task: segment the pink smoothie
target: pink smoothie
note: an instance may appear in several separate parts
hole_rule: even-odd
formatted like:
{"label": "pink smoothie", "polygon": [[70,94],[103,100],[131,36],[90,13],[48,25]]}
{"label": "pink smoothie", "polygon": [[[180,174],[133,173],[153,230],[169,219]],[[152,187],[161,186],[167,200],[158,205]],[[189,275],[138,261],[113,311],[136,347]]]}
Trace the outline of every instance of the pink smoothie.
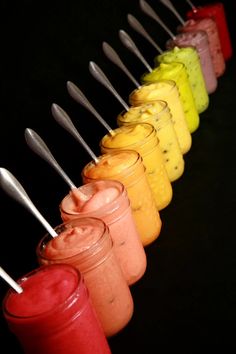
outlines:
{"label": "pink smoothie", "polygon": [[207,91],[209,94],[214,92],[217,87],[217,80],[212,60],[209,44],[207,33],[205,31],[197,30],[195,31],[183,32],[176,35],[174,39],[169,39],[166,44],[167,49],[172,49],[176,46],[181,48],[186,47],[191,47],[189,46],[195,47],[198,53],[200,61],[201,67],[205,82]]}
{"label": "pink smoothie", "polygon": [[58,236],[54,238],[47,234],[40,242],[37,248],[37,254],[39,263],[43,265],[57,263],[64,263],[72,265],[78,269],[82,274],[90,295],[91,301],[107,337],[115,334],[121,330],[129,321],[133,313],[133,301],[131,293],[114,252],[113,245],[109,230],[107,226],[101,219],[90,217],[80,217],[67,222],[55,228]]}
{"label": "pink smoothie", "polygon": [[138,233],[125,187],[119,181],[105,180],[94,181],[82,186],[77,189],[73,189],[62,201],[60,206],[61,216],[64,222],[71,219],[85,216],[89,216],[101,218],[105,222],[109,228],[113,242],[114,250],[126,280],[129,285],[133,284],[141,278],[146,269],[146,255],[141,241],[141,237]]}
{"label": "pink smoothie", "polygon": [[80,274],[75,268],[68,265],[52,265],[39,268],[27,275],[19,281],[23,290],[22,294],[18,294],[12,290],[8,292],[3,302],[4,308],[4,314],[10,328],[20,341],[26,354],[74,354],[81,353],[85,354],[104,353],[111,354],[110,350],[101,326],[89,300],[87,289]]}

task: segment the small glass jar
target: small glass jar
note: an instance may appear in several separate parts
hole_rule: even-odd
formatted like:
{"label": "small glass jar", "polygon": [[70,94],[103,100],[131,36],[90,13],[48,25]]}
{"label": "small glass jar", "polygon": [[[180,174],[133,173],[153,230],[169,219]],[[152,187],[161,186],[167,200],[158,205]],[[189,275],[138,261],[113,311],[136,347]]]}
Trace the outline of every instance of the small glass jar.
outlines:
{"label": "small glass jar", "polygon": [[128,285],[124,277],[113,249],[113,243],[107,225],[100,219],[89,217],[85,217],[71,220],[56,227],[57,236],[53,238],[48,233],[43,237],[39,243],[36,250],[37,257],[40,265],[46,265],[58,263],[64,263],[72,265],[80,271],[83,276],[90,295],[91,301],[103,328],[104,332],[107,337],[114,335],[120,331],[125,327],[132,317],[134,308],[132,296]]}
{"label": "small glass jar", "polygon": [[[159,55],[155,59],[156,65],[167,64],[176,64],[176,62],[182,63],[185,67],[190,86],[192,90],[193,95],[198,113],[202,113],[208,108],[209,102],[209,98],[206,87],[205,81],[202,70],[199,57],[196,49],[192,47],[181,48],[175,47],[171,50],[168,50]],[[159,69],[163,70],[167,68],[164,67]]]}
{"label": "small glass jar", "polygon": [[62,264],[56,264],[37,268],[17,281],[23,289],[23,293],[19,294],[12,290],[8,291],[3,301],[3,313],[10,329],[16,336],[21,344],[25,354],[92,354],[96,353],[105,354],[111,354],[108,343],[96,314],[90,300],[88,291],[80,272],[70,265]]}
{"label": "small glass jar", "polygon": [[199,56],[202,71],[205,82],[206,87],[208,94],[215,92],[217,85],[217,80],[212,60],[209,45],[208,37],[206,31],[196,31],[192,32],[191,31],[187,32],[184,32],[176,35],[173,39],[169,39],[166,44],[167,49],[172,49],[177,46],[178,48],[193,47],[196,49]]}
{"label": "small glass jar", "polygon": [[60,203],[60,211],[63,222],[80,217],[94,217],[102,219],[108,226],[113,243],[113,248],[122,270],[128,285],[132,285],[142,277],[146,269],[147,261],[145,252],[133,218],[129,199],[125,187],[121,182],[113,180],[99,180],[91,182],[71,191]]}
{"label": "small glass jar", "polygon": [[135,125],[123,126],[113,130],[114,135],[107,134],[101,139],[100,143],[101,153],[110,153],[114,151],[132,149],[138,152],[142,156],[143,162],[146,168],[147,177],[156,203],[156,206],[158,210],[164,205],[168,205],[172,197],[172,187],[165,166],[162,153],[159,144],[155,128],[151,125],[147,123],[142,123]]}
{"label": "small glass jar", "polygon": [[[87,183],[101,179],[110,179],[120,181],[126,188],[128,196],[130,201],[132,213],[143,246],[147,246],[156,240],[160,233],[162,224],[159,212],[157,208],[153,194],[149,184],[142,159],[139,153],[134,150],[123,150],[101,155],[96,163],[92,161],[85,165],[82,171],[82,177],[83,183]],[[166,200],[169,202],[171,190],[166,190],[167,196],[160,208],[164,208],[166,205]]]}
{"label": "small glass jar", "polygon": [[225,62],[221,48],[221,46],[218,32],[216,24],[214,20],[210,18],[202,18],[204,19],[194,20],[192,19],[187,21],[184,26],[180,26],[178,30],[180,32],[186,32],[191,31],[202,30],[206,32],[208,36],[209,46],[212,60],[214,69],[215,71],[216,77],[218,77],[222,76],[225,71],[226,65],[225,67]]}
{"label": "small glass jar", "polygon": [[232,45],[225,12],[224,6],[222,2],[214,2],[216,3],[207,4],[203,6],[198,6],[191,10],[187,12],[187,18],[190,19],[196,19],[194,20],[202,19],[207,17],[213,19],[216,23],[218,31],[221,47],[224,59],[227,60],[231,58],[233,50],[232,49]]}
{"label": "small glass jar", "polygon": [[[170,110],[172,119],[181,150],[181,152],[184,154],[190,150],[192,142],[191,134],[199,123],[199,118],[192,93],[184,66],[180,63],[165,64],[161,63],[158,68],[155,68],[150,74],[145,74],[142,79],[144,84],[130,93],[129,100],[130,104],[134,106],[140,105],[144,103],[151,102],[155,100],[163,100],[167,103]],[[170,75],[174,79],[167,79]]]}
{"label": "small glass jar", "polygon": [[165,165],[170,181],[172,182],[180,178],[184,171],[184,160],[177,137],[171,117],[170,111],[168,106],[165,101],[158,100],[151,102],[138,106],[130,107],[129,111],[124,111],[118,116],[117,121],[118,125],[120,126],[124,125],[125,126],[132,124],[147,123],[152,124],[156,130]]}

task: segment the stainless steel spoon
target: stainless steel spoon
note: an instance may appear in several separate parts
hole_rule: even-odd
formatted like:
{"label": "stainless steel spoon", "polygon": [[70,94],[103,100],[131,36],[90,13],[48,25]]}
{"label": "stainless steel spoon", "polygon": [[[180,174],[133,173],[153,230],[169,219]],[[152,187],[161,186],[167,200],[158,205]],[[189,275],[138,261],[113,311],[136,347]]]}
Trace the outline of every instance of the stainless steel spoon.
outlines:
{"label": "stainless steel spoon", "polygon": [[58,163],[45,143],[39,135],[33,130],[26,127],[25,132],[25,139],[28,145],[32,150],[34,152],[38,155],[50,165],[63,179],[68,185],[72,192],[73,194],[76,190],[77,199],[79,196],[80,200],[88,200],[88,197],[81,192],[71,180],[69,177],[61,167]]}
{"label": "stainless steel spoon", "polygon": [[147,32],[141,24],[133,15],[129,14],[127,16],[128,22],[133,29],[140,34],[148,41],[152,44],[152,45],[160,54],[164,52],[162,50],[158,45]]}
{"label": "stainless steel spoon", "polygon": [[[163,4],[175,15],[182,25],[186,24],[185,23],[184,19],[183,19],[179,13],[173,5],[170,0],[161,0],[159,1]],[[189,3],[188,0],[187,2]]]}
{"label": "stainless steel spoon", "polygon": [[129,110],[129,106],[126,103],[118,93],[112,85],[108,78],[106,76],[96,63],[95,63],[92,61],[90,61],[89,64],[89,70],[92,76],[99,82],[109,90],[117,99],[122,105],[125,109],[127,111]]}
{"label": "stainless steel spoon", "polygon": [[31,149],[34,152],[38,155],[57,171],[60,176],[61,176],[71,189],[76,187],[75,185],[68,176],[58,163],[45,143],[39,135],[33,130],[29,128],[25,128],[25,139],[28,145]]}
{"label": "stainless steel spoon", "polygon": [[0,168],[0,184],[2,188],[10,197],[14,199],[23,206],[37,218],[43,225],[52,237],[56,237],[57,235],[56,231],[55,231],[45,219],[35,206],[31,200],[23,187],[20,183],[11,172],[4,168]]}
{"label": "stainless steel spoon", "polygon": [[140,86],[140,84],[138,82],[130,72],[121,60],[119,56],[116,52],[107,42],[103,42],[102,46],[103,50],[103,51],[108,58],[109,59],[116,65],[127,75],[137,88],[141,87]]}
{"label": "stainless steel spoon", "polygon": [[153,9],[145,0],[140,0],[140,7],[142,11],[157,22],[169,35],[173,40],[175,37],[175,36],[172,32],[165,24]]}
{"label": "stainless steel spoon", "polygon": [[53,103],[51,107],[52,114],[55,120],[67,131],[81,144],[92,158],[96,164],[99,160],[79,133],[77,129],[75,127],[67,113],[58,105],[54,103]]}
{"label": "stainless steel spoon", "polygon": [[70,81],[67,81],[67,88],[68,92],[72,98],[83,106],[98,119],[101,124],[106,128],[111,135],[113,130],[112,129],[91,104],[83,93],[80,89],[78,89],[80,88]]}
{"label": "stainless steel spoon", "polygon": [[150,73],[153,70],[141,53],[133,41],[127,33],[123,30],[119,30],[119,36],[121,41],[125,47],[138,57]]}

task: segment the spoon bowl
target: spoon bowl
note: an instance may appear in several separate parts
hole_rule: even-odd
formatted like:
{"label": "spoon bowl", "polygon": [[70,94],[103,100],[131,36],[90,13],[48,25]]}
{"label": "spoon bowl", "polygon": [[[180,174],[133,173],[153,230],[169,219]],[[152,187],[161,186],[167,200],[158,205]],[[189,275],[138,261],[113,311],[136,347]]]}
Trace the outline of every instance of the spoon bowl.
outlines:
{"label": "spoon bowl", "polygon": [[109,80],[97,64],[92,61],[90,61],[89,64],[89,70],[92,76],[105,87],[113,94],[122,105],[124,108],[124,109],[128,111],[129,110],[129,106],[126,103],[118,93],[113,86]]}
{"label": "spoon bowl", "polygon": [[42,224],[50,234],[52,237],[56,237],[58,235],[55,231],[49,224],[35,206],[31,200],[23,187],[13,174],[11,172],[4,168],[0,168],[0,184],[2,188],[10,197],[14,199],[23,206],[37,218]]}

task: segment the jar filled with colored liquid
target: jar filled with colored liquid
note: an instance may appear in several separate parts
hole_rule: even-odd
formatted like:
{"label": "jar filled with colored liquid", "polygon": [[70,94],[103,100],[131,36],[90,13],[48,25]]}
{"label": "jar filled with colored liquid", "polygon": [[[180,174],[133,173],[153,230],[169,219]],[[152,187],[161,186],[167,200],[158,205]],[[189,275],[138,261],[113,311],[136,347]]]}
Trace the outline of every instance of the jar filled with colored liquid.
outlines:
{"label": "jar filled with colored liquid", "polygon": [[166,44],[167,49],[172,49],[175,47],[183,48],[186,47],[193,47],[196,49],[199,56],[202,71],[205,82],[206,87],[208,94],[212,93],[216,90],[217,86],[217,79],[214,68],[211,56],[209,45],[208,37],[205,31],[196,31],[192,32],[190,31],[188,32],[184,32],[176,35],[173,39],[169,39]]}
{"label": "jar filled with colored liquid", "polygon": [[[155,59],[156,65],[160,64],[169,64],[173,63],[178,62],[182,63],[185,67],[190,86],[192,90],[193,95],[198,113],[202,113],[208,108],[209,102],[209,98],[206,87],[205,81],[202,70],[200,62],[199,56],[196,49],[192,47],[183,48],[175,47],[171,50],[168,50],[159,55]],[[165,68],[161,69],[164,70]]]}
{"label": "jar filled with colored liquid", "polygon": [[172,198],[172,187],[165,166],[162,153],[159,144],[155,128],[151,125],[147,123],[142,123],[135,125],[123,126],[113,130],[114,134],[107,134],[101,139],[100,143],[101,153],[111,153],[118,150],[135,150],[141,155],[146,171],[147,176],[156,204],[158,210],[169,204]]}
{"label": "jar filled with colored liquid", "polygon": [[162,152],[165,165],[170,181],[172,182],[180,178],[184,171],[184,161],[175,130],[173,124],[171,117],[170,111],[166,102],[159,100],[143,104],[144,105],[130,107],[129,111],[125,111],[120,114],[117,119],[118,126],[126,126],[132,124],[147,123],[151,124],[155,127],[159,141],[159,144]]}
{"label": "jar filled with colored liquid", "polygon": [[215,22],[217,26],[220,41],[222,53],[225,60],[231,59],[232,55],[232,45],[229,32],[226,15],[223,3],[219,2],[214,2],[216,3],[207,4],[203,6],[198,6],[191,10],[187,12],[187,18],[196,20],[206,18],[212,18]]}
{"label": "jar filled with colored liquid", "polygon": [[225,62],[221,48],[221,46],[218,31],[216,24],[214,20],[210,18],[202,18],[204,19],[199,19],[197,20],[191,19],[187,21],[186,22],[184,26],[180,26],[178,29],[179,32],[186,32],[193,31],[202,30],[206,32],[208,36],[209,45],[211,56],[216,77],[218,77],[222,76],[225,70]]}
{"label": "jar filled with colored liquid", "polygon": [[[110,153],[104,154],[99,157],[97,162],[92,161],[85,165],[82,171],[82,177],[83,183],[87,183],[103,179],[114,180],[120,181],[126,188],[134,220],[143,246],[147,246],[156,240],[160,234],[162,222],[158,211],[152,191],[149,184],[142,159],[139,153],[134,150],[123,150]],[[170,198],[171,191],[168,183],[167,196]],[[160,206],[164,209],[166,203]]]}
{"label": "jar filled with colored liquid", "polygon": [[79,269],[84,278],[84,281],[88,289],[92,303],[105,334],[108,337],[114,335],[123,329],[129,322],[133,314],[134,305],[130,289],[125,279],[113,249],[113,243],[107,226],[101,219],[89,217],[85,217],[71,220],[56,227],[57,236],[53,238],[48,233],[43,237],[39,243],[36,251],[38,259],[40,265],[46,265],[58,263],[64,263],[69,264]]}
{"label": "jar filled with colored liquid", "polygon": [[[199,125],[199,118],[192,93],[187,76],[187,74],[183,64],[179,63],[166,64],[162,63],[149,74],[145,74],[142,79],[144,84],[130,93],[129,100],[130,104],[134,106],[156,100],[161,100],[166,101],[170,110],[172,121],[174,126],[181,150],[182,154],[186,153],[190,150],[192,142],[191,133],[196,126],[197,122]],[[169,76],[174,78],[175,80],[167,79]]]}
{"label": "jar filled with colored liquid", "polygon": [[80,217],[94,217],[102,219],[108,226],[113,243],[113,250],[118,260],[128,285],[132,285],[142,277],[146,269],[147,261],[145,252],[132,215],[130,204],[126,190],[124,186],[121,182],[113,180],[97,180],[84,185],[77,188],[73,188],[67,196],[65,196],[60,204],[60,211],[63,222]]}
{"label": "jar filled with colored liquid", "polygon": [[38,268],[27,274],[17,281],[24,291],[19,294],[13,290],[8,291],[3,301],[3,313],[10,329],[16,336],[21,344],[25,354],[92,354],[96,353],[101,354],[111,354],[106,337],[92,305],[90,299],[88,291],[80,272],[72,266],[64,264],[57,264]]}

